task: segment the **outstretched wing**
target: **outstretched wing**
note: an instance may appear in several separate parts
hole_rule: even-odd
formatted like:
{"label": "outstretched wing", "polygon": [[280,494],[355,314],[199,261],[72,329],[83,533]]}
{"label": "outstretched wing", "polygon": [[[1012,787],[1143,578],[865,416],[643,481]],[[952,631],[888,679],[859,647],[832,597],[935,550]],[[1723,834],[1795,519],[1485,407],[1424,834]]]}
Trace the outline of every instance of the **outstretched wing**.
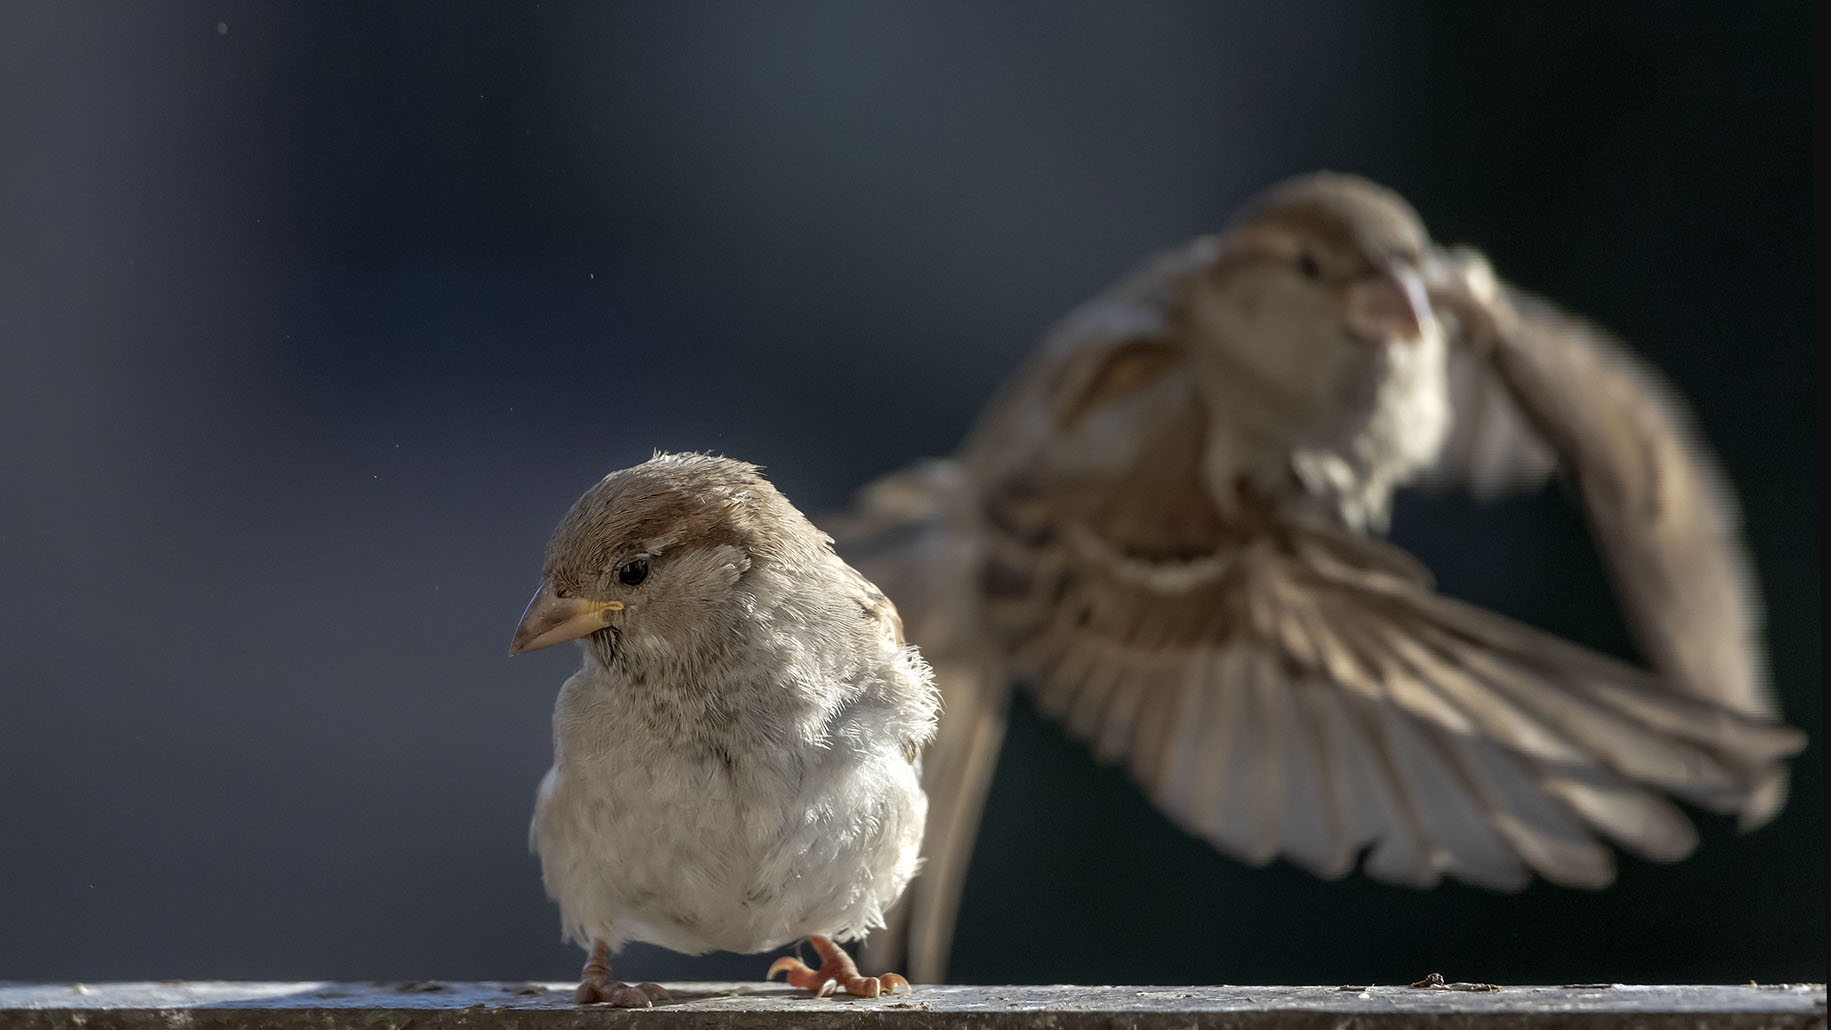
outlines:
{"label": "outstretched wing", "polygon": [[1672,689],[1653,675],[1436,593],[1415,561],[1389,545],[1325,526],[1299,525],[1217,507],[1202,484],[1201,461],[1208,415],[1189,387],[1174,343],[1145,334],[1065,351],[1026,378],[1054,422],[1046,432],[1008,433],[1000,441],[1019,443],[985,483],[987,622],[1000,633],[1015,675],[1031,684],[1041,705],[1109,760],[1122,762],[1162,809],[1192,832],[1250,863],[1283,856],[1328,878],[1347,873],[1365,849],[1370,876],[1423,887],[1445,875],[1491,888],[1514,889],[1536,874],[1566,885],[1602,886],[1614,876],[1605,837],[1652,859],[1677,859],[1694,847],[1694,831],[1668,795],[1717,811],[1745,811],[1801,740],[1795,732]]}
{"label": "outstretched wing", "polygon": [[[924,757],[924,784],[929,803],[922,872],[867,946],[866,959],[875,968],[902,968],[917,982],[938,982],[944,977],[956,914],[981,814],[1005,730],[1010,677],[1006,655],[986,626],[981,579],[986,567],[981,480],[998,477],[1001,460],[1029,452],[1053,429],[1054,417],[1027,398],[1008,393],[986,406],[987,420],[976,429],[961,459],[924,462],[880,478],[860,490],[849,509],[822,521],[848,559],[883,589],[903,613],[909,635],[933,668],[944,706],[937,734]],[[1181,275],[1209,261],[1215,242],[1206,238],[1147,262],[1135,274],[1065,318],[1031,360],[1031,371],[1095,375],[1099,380],[1064,390],[1093,404],[1149,383],[1175,358],[1162,343],[1169,300]],[[1009,390],[1036,390],[1037,375],[1019,374]],[[1092,367],[1077,360],[1083,354],[1097,358]],[[1046,392],[1065,392],[1059,384],[1049,383]]]}
{"label": "outstretched wing", "polygon": [[1454,350],[1456,424],[1440,472],[1486,495],[1539,484],[1554,465],[1563,468],[1576,488],[1629,623],[1649,664],[1678,689],[1750,714],[1775,713],[1760,637],[1760,606],[1733,496],[1714,456],[1702,441],[1682,403],[1657,374],[1605,333],[1531,295],[1501,285],[1496,298],[1504,313]]}
{"label": "outstretched wing", "polygon": [[923,786],[928,798],[922,870],[886,917],[887,925],[867,938],[865,959],[871,968],[900,969],[915,982],[942,982],[958,906],[985,797],[1003,738],[1009,689],[1002,658],[988,649],[979,617],[979,540],[960,466],[945,460],[919,464],[876,480],[860,491],[849,510],[822,521],[849,560],[893,600],[903,616],[909,638],[923,651],[941,695],[942,712],[936,734],[922,757]]}

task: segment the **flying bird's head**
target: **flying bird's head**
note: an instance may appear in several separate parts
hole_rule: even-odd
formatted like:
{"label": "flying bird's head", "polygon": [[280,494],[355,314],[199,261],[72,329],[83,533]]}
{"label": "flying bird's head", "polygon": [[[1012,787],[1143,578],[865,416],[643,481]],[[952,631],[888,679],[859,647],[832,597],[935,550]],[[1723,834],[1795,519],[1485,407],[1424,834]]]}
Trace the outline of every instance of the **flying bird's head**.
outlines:
{"label": "flying bird's head", "polygon": [[[1449,429],[1448,338],[1426,291],[1436,253],[1418,215],[1397,193],[1352,175],[1322,172],[1289,179],[1250,199],[1209,244],[1212,256],[1189,284],[1176,309],[1194,383],[1212,411],[1227,411],[1230,429],[1258,453],[1290,456],[1297,475],[1315,492],[1351,496],[1351,521],[1380,521],[1391,486],[1434,461]],[[1211,477],[1221,484],[1236,465],[1225,447],[1210,446]],[[1282,456],[1271,476],[1285,475]]]}
{"label": "flying bird's head", "polygon": [[1220,237],[1223,251],[1208,284],[1225,303],[1229,323],[1239,334],[1301,326],[1313,345],[1343,348],[1415,344],[1435,329],[1421,271],[1431,242],[1417,213],[1397,193],[1355,176],[1323,172],[1285,180],[1250,200],[1230,221]]}
{"label": "flying bird's head", "polygon": [[798,566],[820,561],[826,539],[749,463],[698,454],[658,454],[647,462],[609,474],[583,494],[558,523],[546,550],[542,582],[517,627],[510,649],[514,655],[581,638],[594,653],[609,661],[624,637],[637,634],[687,643],[722,624],[719,615],[742,603],[737,584],[756,565]]}

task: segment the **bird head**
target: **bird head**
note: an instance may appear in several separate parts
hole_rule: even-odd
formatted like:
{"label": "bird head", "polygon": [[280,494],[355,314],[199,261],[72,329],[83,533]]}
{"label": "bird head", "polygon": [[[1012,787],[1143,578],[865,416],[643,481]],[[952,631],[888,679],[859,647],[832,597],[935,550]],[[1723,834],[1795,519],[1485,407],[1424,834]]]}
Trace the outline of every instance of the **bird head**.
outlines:
{"label": "bird head", "polygon": [[[1419,216],[1398,194],[1363,179],[1339,173],[1314,173],[1281,182],[1248,201],[1213,241],[1214,257],[1189,283],[1180,311],[1193,374],[1215,410],[1226,410],[1256,437],[1283,446],[1403,454],[1407,466],[1423,461],[1440,446],[1446,353],[1445,331],[1434,316],[1423,279],[1433,249]],[[1369,426],[1392,438],[1368,441]],[[1434,413],[1420,421],[1410,412]]]}
{"label": "bird head", "polygon": [[1304,325],[1318,343],[1344,347],[1399,346],[1418,343],[1432,328],[1433,320],[1421,273],[1431,243],[1419,217],[1407,202],[1395,192],[1353,175],[1323,172],[1287,179],[1251,199],[1230,221],[1221,235],[1222,253],[1204,286],[1225,305],[1225,320],[1246,334],[1269,327]]}
{"label": "bird head", "polygon": [[584,640],[592,652],[609,661],[624,638],[639,635],[690,644],[722,623],[715,615],[738,604],[738,582],[756,564],[804,562],[821,547],[817,531],[760,474],[756,466],[724,458],[693,454],[657,454],[652,460],[610,474],[586,491],[561,519],[547,547],[541,583],[515,631],[509,652],[517,655],[571,640]]}

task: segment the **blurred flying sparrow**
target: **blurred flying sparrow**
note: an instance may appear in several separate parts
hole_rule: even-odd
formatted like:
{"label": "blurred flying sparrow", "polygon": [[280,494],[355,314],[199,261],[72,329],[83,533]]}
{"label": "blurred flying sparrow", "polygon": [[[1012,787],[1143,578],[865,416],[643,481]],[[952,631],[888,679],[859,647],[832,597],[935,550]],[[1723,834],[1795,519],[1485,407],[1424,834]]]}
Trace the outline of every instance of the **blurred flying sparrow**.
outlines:
{"label": "blurred flying sparrow", "polygon": [[[1649,859],[1678,860],[1695,847],[1695,831],[1667,795],[1759,826],[1784,802],[1785,758],[1803,746],[1801,734],[1777,723],[1758,638],[1758,606],[1730,492],[1674,397],[1638,362],[1599,331],[1497,280],[1479,253],[1433,246],[1415,212],[1397,194],[1351,175],[1317,174],[1283,182],[1252,201],[1220,232],[1161,255],[1066,317],[991,404],[957,456],[917,465],[870,484],[831,526],[865,572],[887,589],[936,671],[946,710],[926,763],[930,813],[925,871],[867,956],[903,962],[918,981],[942,977],[961,887],[1014,681],[1105,759],[1122,763],[1170,819],[1253,865],[1283,857],[1329,879],[1363,865],[1378,880],[1426,888],[1445,876],[1496,890],[1518,889],[1532,877],[1597,889],[1614,878],[1613,856],[1599,835]],[[1482,498],[1538,485],[1557,466],[1574,484],[1649,669],[1636,668],[1438,593],[1416,560],[1382,540],[1394,488],[1423,479],[1460,483]]]}
{"label": "blurred flying sparrow", "polygon": [[658,454],[651,461],[611,474],[587,491],[559,523],[546,550],[542,582],[515,632],[511,654],[580,640],[583,665],[561,688],[554,716],[554,765],[540,785],[531,832],[548,892],[560,905],[566,935],[591,950],[577,999],[643,1007],[666,995],[656,984],[628,985],[611,979],[609,953],[631,939],[687,953],[768,951],[807,936],[823,962],[817,971],[787,957],[775,963],[795,987],[868,996],[908,983],[899,976],[864,977],[833,941],[852,939],[879,925],[916,870],[926,808],[918,756],[934,731],[938,698],[927,666],[903,637],[895,607],[833,552],[830,541],[749,464],[699,454]]}

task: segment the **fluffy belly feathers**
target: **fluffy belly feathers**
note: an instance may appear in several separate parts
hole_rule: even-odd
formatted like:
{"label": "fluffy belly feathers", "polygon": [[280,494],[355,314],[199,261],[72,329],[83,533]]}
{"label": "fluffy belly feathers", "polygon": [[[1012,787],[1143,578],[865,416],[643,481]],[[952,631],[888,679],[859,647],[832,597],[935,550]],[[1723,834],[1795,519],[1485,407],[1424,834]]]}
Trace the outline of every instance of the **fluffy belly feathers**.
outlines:
{"label": "fluffy belly feathers", "polygon": [[551,769],[540,786],[531,834],[549,895],[559,902],[566,935],[584,946],[600,938],[615,948],[637,939],[689,954],[718,949],[744,953],[768,950],[813,933],[849,940],[877,925],[915,871],[926,805],[914,769],[903,759],[836,748],[823,752],[819,763],[797,771],[748,769],[713,756],[608,754],[596,761],[619,769]]}

